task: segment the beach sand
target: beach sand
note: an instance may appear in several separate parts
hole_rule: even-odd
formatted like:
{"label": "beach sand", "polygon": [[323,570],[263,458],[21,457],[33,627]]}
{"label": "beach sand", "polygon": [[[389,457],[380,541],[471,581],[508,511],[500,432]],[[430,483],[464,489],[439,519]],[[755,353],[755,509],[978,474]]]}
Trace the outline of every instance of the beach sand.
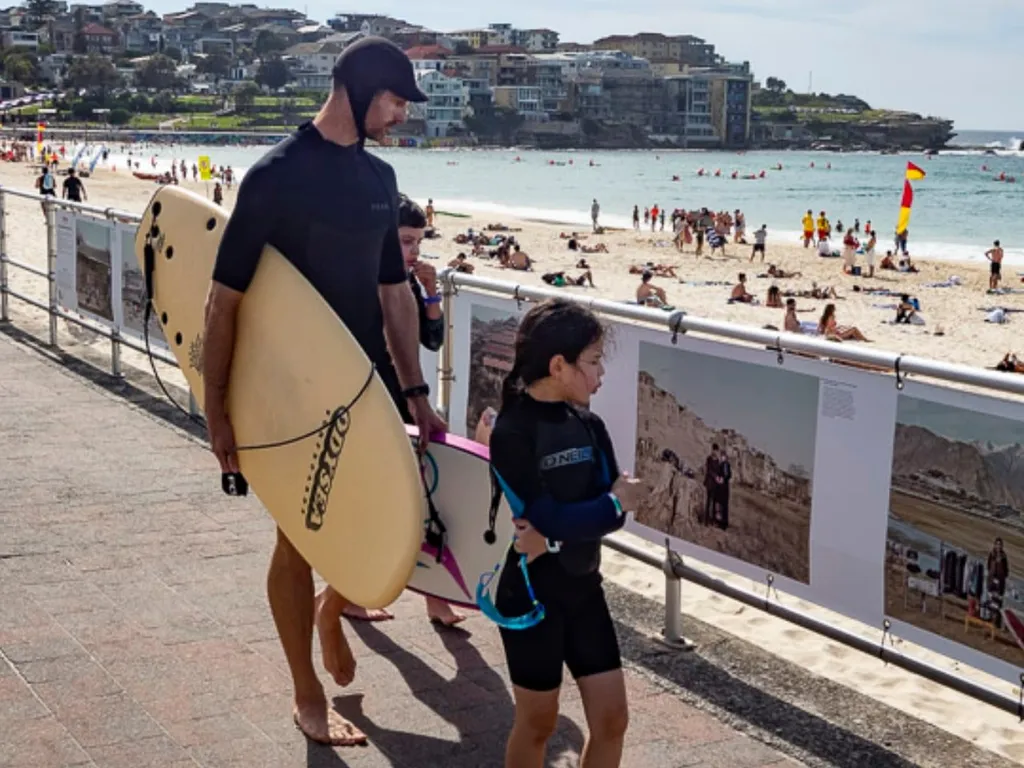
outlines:
{"label": "beach sand", "polygon": [[[1022,293],[996,296],[987,295],[988,265],[927,260],[927,254],[911,252],[919,274],[906,274],[877,270],[874,278],[844,276],[840,259],[823,259],[796,242],[778,242],[769,231],[766,261],[750,263],[751,246],[728,245],[726,258],[695,258],[693,245],[680,254],[672,244],[672,232],[616,231],[601,235],[587,234],[584,245],[606,244],[609,253],[581,254],[569,250],[558,234],[572,232],[570,227],[547,223],[504,219],[501,223],[517,231],[512,234],[537,264],[531,273],[502,269],[485,257],[469,257],[479,275],[526,285],[543,286],[542,273],[564,271],[570,276],[581,274],[575,265],[583,257],[591,265],[596,288],[565,287],[567,292],[615,300],[633,300],[641,278],[628,272],[630,266],[652,262],[676,266],[677,279],[654,277],[654,283],[664,288],[670,304],[693,315],[755,326],[783,326],[784,310],[726,302],[740,272],[746,272],[748,290],[764,305],[767,289],[775,283],[783,290],[809,290],[815,281],[819,286],[834,286],[842,298],[836,301],[838,324],[856,326],[873,342],[870,347],[982,367],[993,367],[1008,350],[1020,351],[1015,315],[1004,325],[986,323],[983,308],[996,306],[1024,310],[1024,285],[1011,266],[1004,267],[1004,287],[1016,288]],[[156,185],[138,180],[121,171],[101,170],[85,181],[91,203],[141,214]],[[41,267],[45,260],[43,218],[37,203],[13,198],[8,203],[8,253]],[[453,237],[471,227],[477,231],[497,221],[479,217],[450,216],[441,212],[436,221],[441,237],[423,240],[422,253],[438,257],[434,262],[439,268],[469,247],[455,243]],[[891,325],[896,308],[879,308],[874,305],[896,305],[898,297],[864,295],[853,290],[854,285],[909,293],[920,300],[925,326]],[[28,165],[0,163],[0,185],[31,191],[35,172]],[[801,320],[817,322],[828,300],[797,299]],[[766,272],[769,263],[802,277],[782,280],[757,277]],[[960,287],[930,288],[926,284],[942,282],[955,275],[963,279]],[[757,224],[756,211],[747,211],[748,238]],[[201,182],[183,185],[205,195],[207,185]],[[232,207],[234,191],[225,191],[224,206]],[[887,250],[887,242],[880,238],[880,256]],[[15,276],[14,285],[21,285],[21,276]]]}
{"label": "beach sand", "polygon": [[[673,264],[684,281],[733,281],[740,270],[749,273],[748,289],[762,300],[771,280],[755,277],[771,262],[788,271],[803,271],[803,278],[779,281],[781,288],[808,289],[813,281],[835,286],[844,299],[837,302],[840,324],[858,325],[879,349],[904,351],[941,360],[991,367],[1014,345],[1019,334],[1013,322],[1003,326],[986,324],[977,308],[996,304],[1024,308],[1021,296],[986,297],[987,271],[986,266],[927,261],[926,254],[914,254],[920,275],[881,274],[873,280],[842,276],[840,259],[822,260],[795,244],[768,240],[769,257],[764,265],[748,263],[750,247],[730,246],[728,260],[695,259],[692,251],[680,254],[672,247],[656,247],[652,241],[671,241],[671,235],[628,232],[587,237],[586,243],[606,242],[610,253],[587,255],[598,288],[565,289],[574,293],[621,300],[633,297],[639,278],[628,273],[628,266],[649,261]],[[683,611],[822,676],[873,697],[987,749],[1024,764],[1024,733],[1014,717],[770,616],[754,611],[690,583],[683,586]],[[535,273],[509,272],[474,257],[478,273],[507,281],[540,286],[543,272],[565,270],[571,274],[580,255],[570,252],[557,234],[569,228],[548,224],[506,220],[502,223],[523,230],[515,234],[524,249],[538,262]],[[657,277],[673,304],[695,315],[753,325],[782,325],[783,310],[727,304],[728,286],[697,287]],[[17,260],[45,269],[46,237],[43,217],[38,202],[9,197],[6,201],[6,252]],[[118,173],[100,170],[85,182],[91,204],[141,213],[156,186]],[[661,573],[608,550],[603,571],[613,581],[658,601],[664,599]],[[896,299],[856,295],[851,289],[854,284],[907,291],[920,298],[926,327],[883,325],[895,311],[874,309],[872,303],[893,303]],[[451,237],[470,226],[479,229],[491,223],[483,219],[441,216],[437,217],[442,238],[424,242],[423,252],[441,257],[438,266],[466,248],[453,242]],[[783,602],[877,641],[881,628],[868,627],[783,594]],[[1013,695],[1013,686],[926,650],[913,647],[913,654]],[[0,164],[0,185],[27,191],[33,188],[34,170],[22,164]],[[14,270],[11,277],[12,289],[45,302],[46,284],[42,279]],[[764,586],[693,561],[720,579],[759,592]],[[945,280],[953,274],[963,278],[963,286],[941,289],[926,288],[923,284]],[[797,306],[816,309],[801,318],[816,320],[826,301],[800,300]],[[92,334],[69,330],[79,344],[107,345]],[[126,350],[123,362],[143,367],[143,357]],[[183,382],[178,372],[162,366],[161,372],[168,381]],[[15,320],[32,311],[14,302]],[[756,211],[748,211],[748,231],[757,226]],[[225,193],[225,206],[234,203],[234,192]],[[206,184],[186,185],[205,194]],[[904,651],[912,645],[897,641]],[[945,336],[933,335],[941,327]]]}

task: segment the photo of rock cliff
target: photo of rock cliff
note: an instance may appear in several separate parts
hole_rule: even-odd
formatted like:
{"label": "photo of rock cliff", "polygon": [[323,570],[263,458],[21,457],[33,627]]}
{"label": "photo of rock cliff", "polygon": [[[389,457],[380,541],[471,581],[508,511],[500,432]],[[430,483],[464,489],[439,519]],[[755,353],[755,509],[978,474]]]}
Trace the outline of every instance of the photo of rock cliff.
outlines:
{"label": "photo of rock cliff", "polygon": [[78,218],[76,222],[76,288],[78,309],[113,322],[111,228],[109,223]]}
{"label": "photo of rock cliff", "polygon": [[515,337],[519,322],[518,316],[514,313],[476,304],[471,308],[470,347],[470,360],[466,420],[468,436],[482,443],[487,443],[494,417],[500,409],[501,391],[505,376],[511,370],[514,360]]}
{"label": "photo of rock cliff", "polygon": [[1024,663],[1024,463],[1024,422],[901,394],[895,430],[886,559],[885,600],[887,615],[1017,665]]}
{"label": "photo of rock cliff", "polygon": [[635,473],[653,486],[649,500],[637,512],[637,521],[659,531],[799,581],[809,583],[809,548],[813,466],[818,410],[818,379],[776,368],[718,358],[654,344],[641,343],[638,382],[638,419]]}

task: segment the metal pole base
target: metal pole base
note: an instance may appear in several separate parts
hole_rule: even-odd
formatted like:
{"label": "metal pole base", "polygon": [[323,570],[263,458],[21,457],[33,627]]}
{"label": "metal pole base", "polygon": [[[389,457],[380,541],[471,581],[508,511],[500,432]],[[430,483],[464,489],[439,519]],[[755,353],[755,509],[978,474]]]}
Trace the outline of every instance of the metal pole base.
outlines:
{"label": "metal pole base", "polygon": [[663,563],[663,569],[665,577],[665,623],[660,637],[654,638],[657,643],[668,649],[679,651],[690,651],[695,648],[695,644],[683,635],[683,625],[681,607],[681,574],[683,566],[682,558],[672,550],[670,540],[666,537],[665,546],[665,559]]}

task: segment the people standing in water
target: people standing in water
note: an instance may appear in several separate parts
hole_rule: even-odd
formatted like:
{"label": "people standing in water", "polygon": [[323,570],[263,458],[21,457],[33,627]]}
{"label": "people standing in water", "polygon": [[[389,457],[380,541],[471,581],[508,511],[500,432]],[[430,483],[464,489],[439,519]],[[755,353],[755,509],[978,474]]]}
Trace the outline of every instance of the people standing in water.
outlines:
{"label": "people standing in water", "polygon": [[[205,410],[212,448],[224,473],[239,472],[235,438],[226,408],[238,308],[267,244],[274,246],[309,280],[354,336],[408,421],[418,425],[423,448],[431,433],[447,428],[432,408],[419,361],[417,336],[408,332],[418,323],[416,303],[409,286],[398,231],[398,189],[393,168],[364,149],[365,138],[384,139],[389,128],[405,121],[408,103],[428,100],[418,87],[411,62],[397,46],[376,36],[354,42],[339,56],[332,71],[333,87],[317,116],[267,153],[245,176],[221,240],[205,310],[204,349]],[[331,708],[310,657],[317,605],[311,568],[279,528],[266,582],[270,606],[291,673],[294,690],[293,720],[312,741],[335,745],[364,744],[366,736]],[[353,681],[356,664],[339,622],[327,633],[321,632],[324,666],[340,686]],[[330,610],[342,611],[345,601],[337,594]]]}
{"label": "people standing in water", "polygon": [[[415,202],[404,195],[400,195],[399,214],[399,234],[405,266],[408,272],[410,287],[417,302],[419,319],[418,336],[420,344],[432,351],[438,351],[444,342],[445,324],[436,270],[430,263],[420,259],[420,248],[428,223],[427,213]],[[427,614],[431,622],[441,626],[450,627],[464,621],[465,616],[455,612],[447,602],[435,597],[425,597]],[[392,620],[393,615],[385,609],[370,610],[348,602],[343,608],[342,614],[353,620],[374,621]],[[330,630],[332,623],[340,620],[340,615],[321,610],[317,613],[317,625],[326,627]],[[329,586],[318,597],[318,604],[335,604],[327,599]]]}
{"label": "people standing in water", "polygon": [[[619,766],[628,719],[628,706],[617,637],[603,591],[600,567],[601,537],[622,527],[628,510],[635,510],[644,492],[642,484],[619,471],[612,443],[602,420],[587,408],[603,377],[604,327],[589,310],[565,300],[549,300],[528,310],[517,332],[513,366],[503,384],[501,407],[490,438],[491,466],[515,516],[516,539],[499,578],[494,606],[500,616],[499,627],[515,698],[514,724],[506,747],[505,768],[540,767],[557,722],[564,665],[568,667],[579,688],[590,731],[580,759],[582,767]],[[537,602],[544,606],[543,618],[523,626],[521,617],[536,611]]]}

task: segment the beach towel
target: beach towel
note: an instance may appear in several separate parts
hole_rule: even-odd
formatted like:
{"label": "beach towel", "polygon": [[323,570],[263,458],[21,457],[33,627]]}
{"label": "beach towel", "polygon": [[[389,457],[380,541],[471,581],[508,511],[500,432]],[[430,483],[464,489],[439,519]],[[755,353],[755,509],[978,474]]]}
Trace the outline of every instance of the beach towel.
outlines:
{"label": "beach towel", "polygon": [[898,309],[899,304],[871,304],[872,308],[884,310],[894,310]]}
{"label": "beach towel", "polygon": [[1001,308],[997,308],[988,314],[985,319],[985,322],[992,323],[1003,324],[1008,321],[1007,313]]}
{"label": "beach towel", "polygon": [[800,321],[800,326],[803,333],[807,335],[816,336],[820,335],[818,331],[818,324],[812,321]]}
{"label": "beach towel", "polygon": [[727,281],[716,281],[710,280],[708,281],[680,281],[685,285],[695,287],[709,287],[732,286],[734,283]]}

